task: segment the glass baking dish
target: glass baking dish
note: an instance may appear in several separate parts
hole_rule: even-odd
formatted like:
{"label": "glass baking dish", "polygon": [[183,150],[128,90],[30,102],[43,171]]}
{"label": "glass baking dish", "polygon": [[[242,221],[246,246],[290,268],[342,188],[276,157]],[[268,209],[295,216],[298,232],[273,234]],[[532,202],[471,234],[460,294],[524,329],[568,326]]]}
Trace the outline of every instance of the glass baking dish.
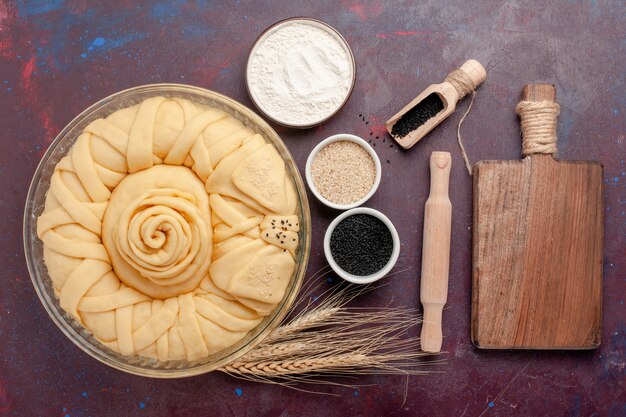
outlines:
{"label": "glass baking dish", "polygon": [[[296,297],[305,273],[310,250],[311,223],[309,207],[304,185],[292,156],[276,132],[259,116],[238,102],[218,93],[198,87],[176,84],[155,84],[135,87],[114,94],[99,101],[82,112],[63,129],[48,148],[36,170],[29,189],[25,206],[23,227],[24,247],[28,269],[35,289],[39,298],[52,320],[71,341],[95,359],[116,369],[137,375],[160,378],[174,378],[198,375],[212,371],[239,358],[259,343],[276,327],[287,314]],[[44,209],[45,199],[56,164],[70,149],[84,128],[93,120],[105,117],[119,109],[135,105],[153,96],[180,97],[202,104],[222,109],[265,138],[274,145],[284,160],[295,186],[298,198],[297,213],[301,220],[300,245],[296,253],[296,268],[282,300],[273,312],[236,344],[224,350],[197,361],[162,361],[137,355],[125,356],[104,346],[86,329],[61,308],[43,259],[43,243],[38,239],[36,231],[37,219]]]}

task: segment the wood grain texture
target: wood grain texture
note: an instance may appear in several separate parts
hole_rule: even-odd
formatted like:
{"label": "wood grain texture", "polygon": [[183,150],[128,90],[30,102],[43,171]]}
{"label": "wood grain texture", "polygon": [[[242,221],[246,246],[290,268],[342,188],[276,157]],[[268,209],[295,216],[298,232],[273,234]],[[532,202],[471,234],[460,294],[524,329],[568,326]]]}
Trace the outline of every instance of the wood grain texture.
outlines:
{"label": "wood grain texture", "polygon": [[424,352],[440,352],[443,338],[442,323],[442,312],[447,300],[450,256],[452,206],[448,195],[450,174],[452,161],[450,153],[436,151],[431,153],[430,164],[431,180],[430,193],[425,205],[420,292],[420,300],[423,307],[423,321],[420,338],[421,342],[421,347]]}
{"label": "wood grain texture", "polygon": [[[550,155],[533,154],[520,161],[482,161],[474,167],[474,214],[472,309],[472,341],[478,348],[506,349],[590,349],[600,345],[602,290],[603,206],[603,172],[601,164],[595,162],[557,161]],[[549,92],[525,90],[525,99],[550,100]]]}
{"label": "wood grain texture", "polygon": [[549,101],[556,102],[556,88],[554,84],[540,83],[534,84],[527,84],[523,89],[521,96],[521,100],[538,101]]}

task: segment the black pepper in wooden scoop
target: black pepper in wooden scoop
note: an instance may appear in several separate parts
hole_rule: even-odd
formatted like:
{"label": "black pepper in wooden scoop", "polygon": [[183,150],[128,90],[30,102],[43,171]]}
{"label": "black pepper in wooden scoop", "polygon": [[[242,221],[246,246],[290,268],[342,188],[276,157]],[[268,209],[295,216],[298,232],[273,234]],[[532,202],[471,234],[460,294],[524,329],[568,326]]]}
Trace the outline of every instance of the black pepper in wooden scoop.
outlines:
{"label": "black pepper in wooden scoop", "polygon": [[347,217],[339,222],[331,234],[330,243],[330,248],[332,256],[337,265],[347,273],[358,276],[366,276],[374,274],[382,270],[387,264],[391,258],[393,250],[393,237],[388,227],[378,218],[368,214],[355,214]]}
{"label": "black pepper in wooden scoop", "polygon": [[476,89],[486,78],[486,72],[482,65],[475,60],[469,59],[459,68],[448,75],[443,83],[431,85],[385,123],[386,128],[399,145],[406,149],[410,148],[450,115],[453,113],[459,100]]}

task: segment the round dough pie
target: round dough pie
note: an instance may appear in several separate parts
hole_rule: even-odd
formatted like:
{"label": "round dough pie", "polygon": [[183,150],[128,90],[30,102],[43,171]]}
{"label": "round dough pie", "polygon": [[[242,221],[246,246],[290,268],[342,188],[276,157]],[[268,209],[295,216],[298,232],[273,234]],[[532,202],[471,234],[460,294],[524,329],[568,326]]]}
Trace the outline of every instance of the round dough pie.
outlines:
{"label": "round dough pie", "polygon": [[224,349],[240,340],[277,306],[282,299],[295,269],[294,255],[298,247],[299,218],[296,214],[297,195],[282,158],[273,145],[222,110],[205,106],[180,98],[152,97],[137,105],[119,110],[104,119],[95,120],[85,128],[68,154],[55,167],[43,212],[37,222],[37,234],[44,244],[44,260],[61,306],[106,346],[124,355],[136,354],[161,360],[197,360]]}

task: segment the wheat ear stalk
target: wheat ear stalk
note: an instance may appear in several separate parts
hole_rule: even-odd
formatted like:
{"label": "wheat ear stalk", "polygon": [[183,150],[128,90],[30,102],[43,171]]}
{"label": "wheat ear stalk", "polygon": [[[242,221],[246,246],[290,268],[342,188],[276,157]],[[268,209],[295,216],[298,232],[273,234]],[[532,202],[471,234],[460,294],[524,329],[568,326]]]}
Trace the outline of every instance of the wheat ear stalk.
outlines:
{"label": "wheat ear stalk", "polygon": [[350,301],[360,294],[372,290],[372,286],[335,286],[316,297],[310,296],[320,289],[320,285],[306,289],[294,307],[291,315],[261,343],[236,361],[218,369],[236,377],[255,381],[288,385],[294,382],[334,383],[318,379],[327,376],[341,376],[371,374],[396,374],[407,375],[428,373],[427,367],[441,362],[435,361],[425,362],[421,360],[425,354],[419,350],[419,337],[408,337],[408,330],[422,322],[416,310],[403,307],[361,308],[346,306]]}

